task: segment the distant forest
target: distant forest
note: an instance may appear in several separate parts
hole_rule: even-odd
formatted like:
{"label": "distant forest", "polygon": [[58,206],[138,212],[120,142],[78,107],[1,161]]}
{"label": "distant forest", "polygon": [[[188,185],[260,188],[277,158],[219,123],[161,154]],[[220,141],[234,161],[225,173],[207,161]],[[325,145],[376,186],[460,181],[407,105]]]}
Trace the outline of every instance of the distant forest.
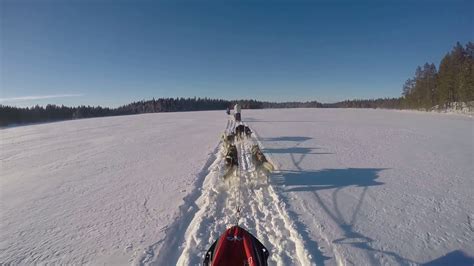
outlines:
{"label": "distant forest", "polygon": [[287,102],[281,103],[265,102],[253,100],[241,100],[231,101],[219,99],[199,98],[161,98],[152,100],[135,102],[116,108],[108,108],[89,106],[70,107],[53,105],[41,106],[36,106],[29,108],[20,108],[0,105],[0,126],[5,126],[17,124],[33,123],[54,121],[75,119],[110,116],[139,114],[146,113],[169,112],[216,110],[226,110],[227,107],[232,108],[235,103],[239,103],[243,109],[285,108],[316,108],[323,107],[323,104],[315,101],[309,102]]}
{"label": "distant forest", "polygon": [[349,100],[335,103],[325,104],[316,101],[302,102],[284,102],[280,103],[251,100],[237,100],[231,101],[219,99],[201,98],[162,98],[135,102],[116,108],[85,106],[71,107],[51,105],[22,108],[0,105],[0,126],[19,124],[45,122],[74,119],[109,116],[162,112],[198,111],[203,110],[224,110],[228,107],[232,107],[235,103],[239,103],[243,109],[288,108],[374,108],[397,109],[421,109],[425,110],[449,108],[452,103],[472,103],[474,99],[474,43],[469,42],[463,47],[460,43],[456,44],[452,50],[444,56],[438,68],[432,63],[425,63],[422,67],[418,66],[413,77],[408,79],[403,86],[401,98],[391,98],[364,100]]}
{"label": "distant forest", "polygon": [[462,102],[466,103],[474,101],[474,43],[470,42],[464,47],[458,42],[450,52],[444,56],[440,63],[438,70],[434,64],[425,63],[422,67],[418,65],[414,77],[407,80],[403,86],[401,107],[418,109],[420,108],[429,109],[436,106],[441,107],[448,107],[449,103]]}

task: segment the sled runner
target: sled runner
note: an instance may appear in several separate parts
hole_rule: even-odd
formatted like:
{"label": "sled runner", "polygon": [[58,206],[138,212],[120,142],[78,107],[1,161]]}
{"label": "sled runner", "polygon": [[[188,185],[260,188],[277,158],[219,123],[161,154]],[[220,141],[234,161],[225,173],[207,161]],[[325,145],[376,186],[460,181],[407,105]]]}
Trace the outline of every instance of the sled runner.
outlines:
{"label": "sled runner", "polygon": [[207,252],[204,259],[203,266],[218,266],[222,265],[231,266],[241,266],[245,265],[254,266],[267,266],[267,260],[269,256],[269,252],[259,240],[240,226],[236,225],[226,230],[213,244]]}

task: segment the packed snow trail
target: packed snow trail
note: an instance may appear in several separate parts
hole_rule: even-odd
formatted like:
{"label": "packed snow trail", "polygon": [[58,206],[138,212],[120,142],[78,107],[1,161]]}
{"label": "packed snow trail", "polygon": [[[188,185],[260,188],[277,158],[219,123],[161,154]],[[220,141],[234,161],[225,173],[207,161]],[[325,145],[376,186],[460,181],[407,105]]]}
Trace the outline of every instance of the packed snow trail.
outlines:
{"label": "packed snow trail", "polygon": [[[311,257],[305,248],[303,241],[291,222],[283,204],[276,193],[264,172],[257,170],[253,164],[250,151],[251,147],[258,140],[245,138],[236,142],[238,150],[240,164],[238,174],[241,170],[241,212],[240,225],[256,236],[270,251],[269,264],[274,265],[312,265]],[[237,223],[237,214],[239,187],[239,176],[233,176],[225,181],[221,178],[223,152],[222,148],[203,184],[203,192],[196,203],[199,209],[186,231],[186,241],[183,246],[183,250],[178,260],[177,265],[197,265],[201,264],[206,251],[219,236],[223,232],[229,227]],[[231,131],[235,125],[229,120],[225,132]]]}

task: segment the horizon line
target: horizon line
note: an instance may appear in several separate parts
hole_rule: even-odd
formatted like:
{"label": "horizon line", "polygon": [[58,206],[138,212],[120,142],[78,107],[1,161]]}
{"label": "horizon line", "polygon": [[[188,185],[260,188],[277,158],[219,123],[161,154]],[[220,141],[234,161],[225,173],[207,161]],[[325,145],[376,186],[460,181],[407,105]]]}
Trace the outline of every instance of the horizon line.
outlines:
{"label": "horizon line", "polygon": [[317,100],[295,101],[297,100],[281,101],[258,100],[256,99],[232,99],[232,100],[220,98],[204,97],[199,97],[195,96],[191,97],[162,97],[158,98],[152,97],[149,99],[133,100],[125,104],[119,104],[114,107],[102,105],[79,104],[75,105],[68,105],[51,103],[41,104],[37,104],[23,107],[19,106],[3,104],[3,102],[9,102],[14,101],[19,102],[31,100],[39,100],[55,98],[78,97],[84,96],[84,94],[61,94],[57,95],[31,96],[16,97],[6,98],[0,98],[0,105],[18,108],[26,108],[38,106],[43,106],[52,105],[70,107],[78,107],[83,106],[100,107],[113,109],[128,105],[134,103],[143,101],[145,102],[154,100],[165,99],[194,99],[192,98],[200,99],[221,100],[230,102],[247,101],[252,101],[272,103],[302,103],[317,102],[321,104],[334,104],[343,102],[348,101],[366,101],[384,99],[399,99],[403,97],[390,97],[368,98],[354,98],[331,102],[321,102]]}

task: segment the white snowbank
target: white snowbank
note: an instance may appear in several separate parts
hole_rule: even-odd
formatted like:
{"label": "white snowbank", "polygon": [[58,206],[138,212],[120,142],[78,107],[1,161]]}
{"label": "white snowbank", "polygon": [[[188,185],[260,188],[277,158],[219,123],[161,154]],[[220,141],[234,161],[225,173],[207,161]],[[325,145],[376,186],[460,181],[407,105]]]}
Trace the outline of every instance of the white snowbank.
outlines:
{"label": "white snowbank", "polygon": [[447,107],[435,106],[430,110],[433,112],[445,113],[452,114],[462,114],[472,116],[474,115],[474,101],[470,102],[454,102],[450,103]]}

